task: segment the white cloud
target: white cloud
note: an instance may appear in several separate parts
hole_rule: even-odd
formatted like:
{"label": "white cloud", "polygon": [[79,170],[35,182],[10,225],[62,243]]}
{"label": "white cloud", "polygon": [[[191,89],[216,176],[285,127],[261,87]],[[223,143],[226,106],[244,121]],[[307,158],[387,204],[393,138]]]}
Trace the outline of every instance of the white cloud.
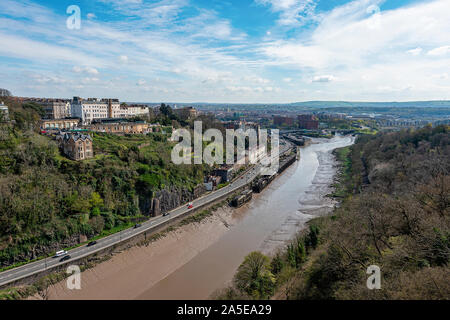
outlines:
{"label": "white cloud", "polygon": [[255,0],[256,3],[262,5],[269,6],[273,12],[279,13],[278,24],[282,26],[298,26],[304,23],[306,20],[314,18],[314,10],[316,5],[315,0]]}
{"label": "white cloud", "polygon": [[420,53],[424,50],[422,48],[418,47],[414,49],[412,49],[407,51],[407,53],[413,55],[413,56],[417,56],[421,54]]}
{"label": "white cloud", "polygon": [[325,83],[330,82],[335,80],[335,77],[331,75],[323,75],[319,76],[314,76],[312,80],[312,82],[316,82]]}
{"label": "white cloud", "polygon": [[270,82],[270,80],[268,79],[257,76],[246,76],[242,78],[243,80],[243,81],[252,83],[261,84],[266,84]]}
{"label": "white cloud", "polygon": [[120,62],[124,63],[128,63],[128,59],[129,60],[127,56],[125,55],[120,55],[119,58]]}
{"label": "white cloud", "polygon": [[450,47],[448,44],[447,46],[443,46],[441,47],[435,48],[427,52],[427,55],[434,56],[444,56],[449,54],[450,52]]}
{"label": "white cloud", "polygon": [[83,81],[84,83],[95,82],[99,81],[99,78],[93,77],[87,77],[83,78]]}
{"label": "white cloud", "polygon": [[92,75],[98,75],[99,73],[97,69],[92,67],[84,67],[74,66],[72,70],[76,73],[86,73]]}
{"label": "white cloud", "polygon": [[[292,39],[265,42],[259,47],[259,52],[270,60],[266,63],[273,68],[277,66],[283,70],[290,71],[297,69],[302,75],[304,85],[308,87],[308,82],[326,81],[330,83],[320,99],[371,100],[387,100],[442,99],[449,97],[448,88],[438,83],[429,82],[430,74],[450,72],[450,46],[448,46],[448,34],[450,34],[450,20],[447,13],[450,12],[450,1],[440,0],[429,1],[394,10],[378,12],[378,27],[373,29],[368,21],[374,17],[366,11],[369,6],[380,4],[380,1],[358,0],[323,14],[317,27],[308,34],[302,34]],[[389,91],[393,94],[385,97],[377,88],[381,86],[390,87],[396,89]],[[334,78],[323,77],[323,75],[332,74]],[[407,90],[400,84],[408,83]],[[427,54],[423,55],[423,48],[427,48]],[[441,59],[429,59],[429,57],[438,57]],[[316,98],[312,95],[307,98]]]}

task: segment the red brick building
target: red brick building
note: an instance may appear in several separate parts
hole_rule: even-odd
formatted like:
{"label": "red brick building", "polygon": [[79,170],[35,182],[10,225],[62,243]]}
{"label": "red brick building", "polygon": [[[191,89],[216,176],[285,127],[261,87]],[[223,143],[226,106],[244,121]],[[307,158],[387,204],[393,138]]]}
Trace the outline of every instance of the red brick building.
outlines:
{"label": "red brick building", "polygon": [[317,130],[319,126],[319,121],[317,117],[313,115],[298,115],[299,129]]}
{"label": "red brick building", "polygon": [[286,125],[290,126],[294,125],[294,118],[282,116],[274,116],[273,121],[274,121],[274,125]]}

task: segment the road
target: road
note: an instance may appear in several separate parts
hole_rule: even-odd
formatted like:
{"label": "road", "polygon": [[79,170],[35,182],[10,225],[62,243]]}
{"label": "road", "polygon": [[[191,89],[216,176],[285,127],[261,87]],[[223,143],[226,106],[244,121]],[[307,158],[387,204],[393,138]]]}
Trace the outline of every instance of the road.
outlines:
{"label": "road", "polygon": [[[136,228],[130,228],[106,237],[99,239],[95,245],[88,247],[86,245],[78,247],[69,251],[70,259],[60,263],[60,257],[50,257],[23,265],[0,273],[0,286],[37,274],[45,270],[69,263],[71,261],[80,259],[86,257],[103,250],[142,233],[150,231],[167,222],[176,218],[181,215],[185,214],[189,211],[193,211],[198,207],[215,201],[225,195],[233,192],[256,178],[262,168],[262,164],[256,164],[253,168],[246,172],[239,178],[228,185],[216,191],[212,192],[193,201],[193,208],[188,209],[187,204],[179,207],[171,211],[169,215],[152,218],[147,221],[142,223],[140,227]],[[280,155],[284,153],[291,147],[290,143],[285,143],[280,140]]]}

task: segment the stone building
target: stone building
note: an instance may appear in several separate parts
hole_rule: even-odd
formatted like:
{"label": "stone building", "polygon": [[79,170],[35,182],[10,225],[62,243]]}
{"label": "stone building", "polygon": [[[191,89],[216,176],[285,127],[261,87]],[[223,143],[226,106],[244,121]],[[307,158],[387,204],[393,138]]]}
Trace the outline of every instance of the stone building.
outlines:
{"label": "stone building", "polygon": [[71,117],[71,104],[69,100],[57,99],[47,99],[49,100],[39,103],[44,106],[43,107],[46,114],[45,113],[45,118],[48,119],[62,119]]}
{"label": "stone building", "polygon": [[44,98],[30,98],[24,97],[26,98],[18,98],[23,103],[34,103],[38,104],[42,107],[45,112],[44,119],[60,119],[67,118],[71,117],[71,105],[70,100],[66,99]]}
{"label": "stone building", "polygon": [[125,134],[144,134],[150,131],[149,129],[149,125],[143,121],[128,121],[125,119],[103,119],[105,120],[96,121],[86,127],[91,131],[98,132]]}
{"label": "stone building", "polygon": [[77,128],[80,122],[80,118],[67,118],[65,119],[41,120],[41,129],[45,130],[56,129],[60,130],[63,129],[72,129]]}
{"label": "stone building", "polygon": [[73,160],[82,160],[91,158],[94,156],[93,149],[93,142],[92,138],[88,135],[77,133],[61,133],[57,138],[60,149],[64,154],[64,155]]}

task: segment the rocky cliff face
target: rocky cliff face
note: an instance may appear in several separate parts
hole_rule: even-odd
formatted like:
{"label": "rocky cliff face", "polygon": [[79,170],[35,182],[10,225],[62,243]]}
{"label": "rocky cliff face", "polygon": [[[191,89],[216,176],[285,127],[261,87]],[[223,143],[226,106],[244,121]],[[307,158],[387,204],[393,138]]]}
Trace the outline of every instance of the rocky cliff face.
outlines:
{"label": "rocky cliff face", "polygon": [[78,234],[77,235],[73,235],[65,239],[58,242],[49,243],[45,244],[38,244],[31,248],[31,250],[24,251],[23,253],[19,253],[8,261],[3,262],[0,266],[3,267],[8,266],[20,261],[25,261],[35,259],[41,256],[48,255],[49,253],[58,251],[64,248],[71,247],[87,241],[87,236]]}
{"label": "rocky cliff face", "polygon": [[140,204],[141,211],[145,214],[152,216],[156,216],[169,211],[186,203],[191,201],[200,196],[206,192],[204,185],[200,185],[192,191],[190,191],[184,188],[178,188],[176,187],[168,188],[155,192],[154,197],[147,199],[141,199]]}

